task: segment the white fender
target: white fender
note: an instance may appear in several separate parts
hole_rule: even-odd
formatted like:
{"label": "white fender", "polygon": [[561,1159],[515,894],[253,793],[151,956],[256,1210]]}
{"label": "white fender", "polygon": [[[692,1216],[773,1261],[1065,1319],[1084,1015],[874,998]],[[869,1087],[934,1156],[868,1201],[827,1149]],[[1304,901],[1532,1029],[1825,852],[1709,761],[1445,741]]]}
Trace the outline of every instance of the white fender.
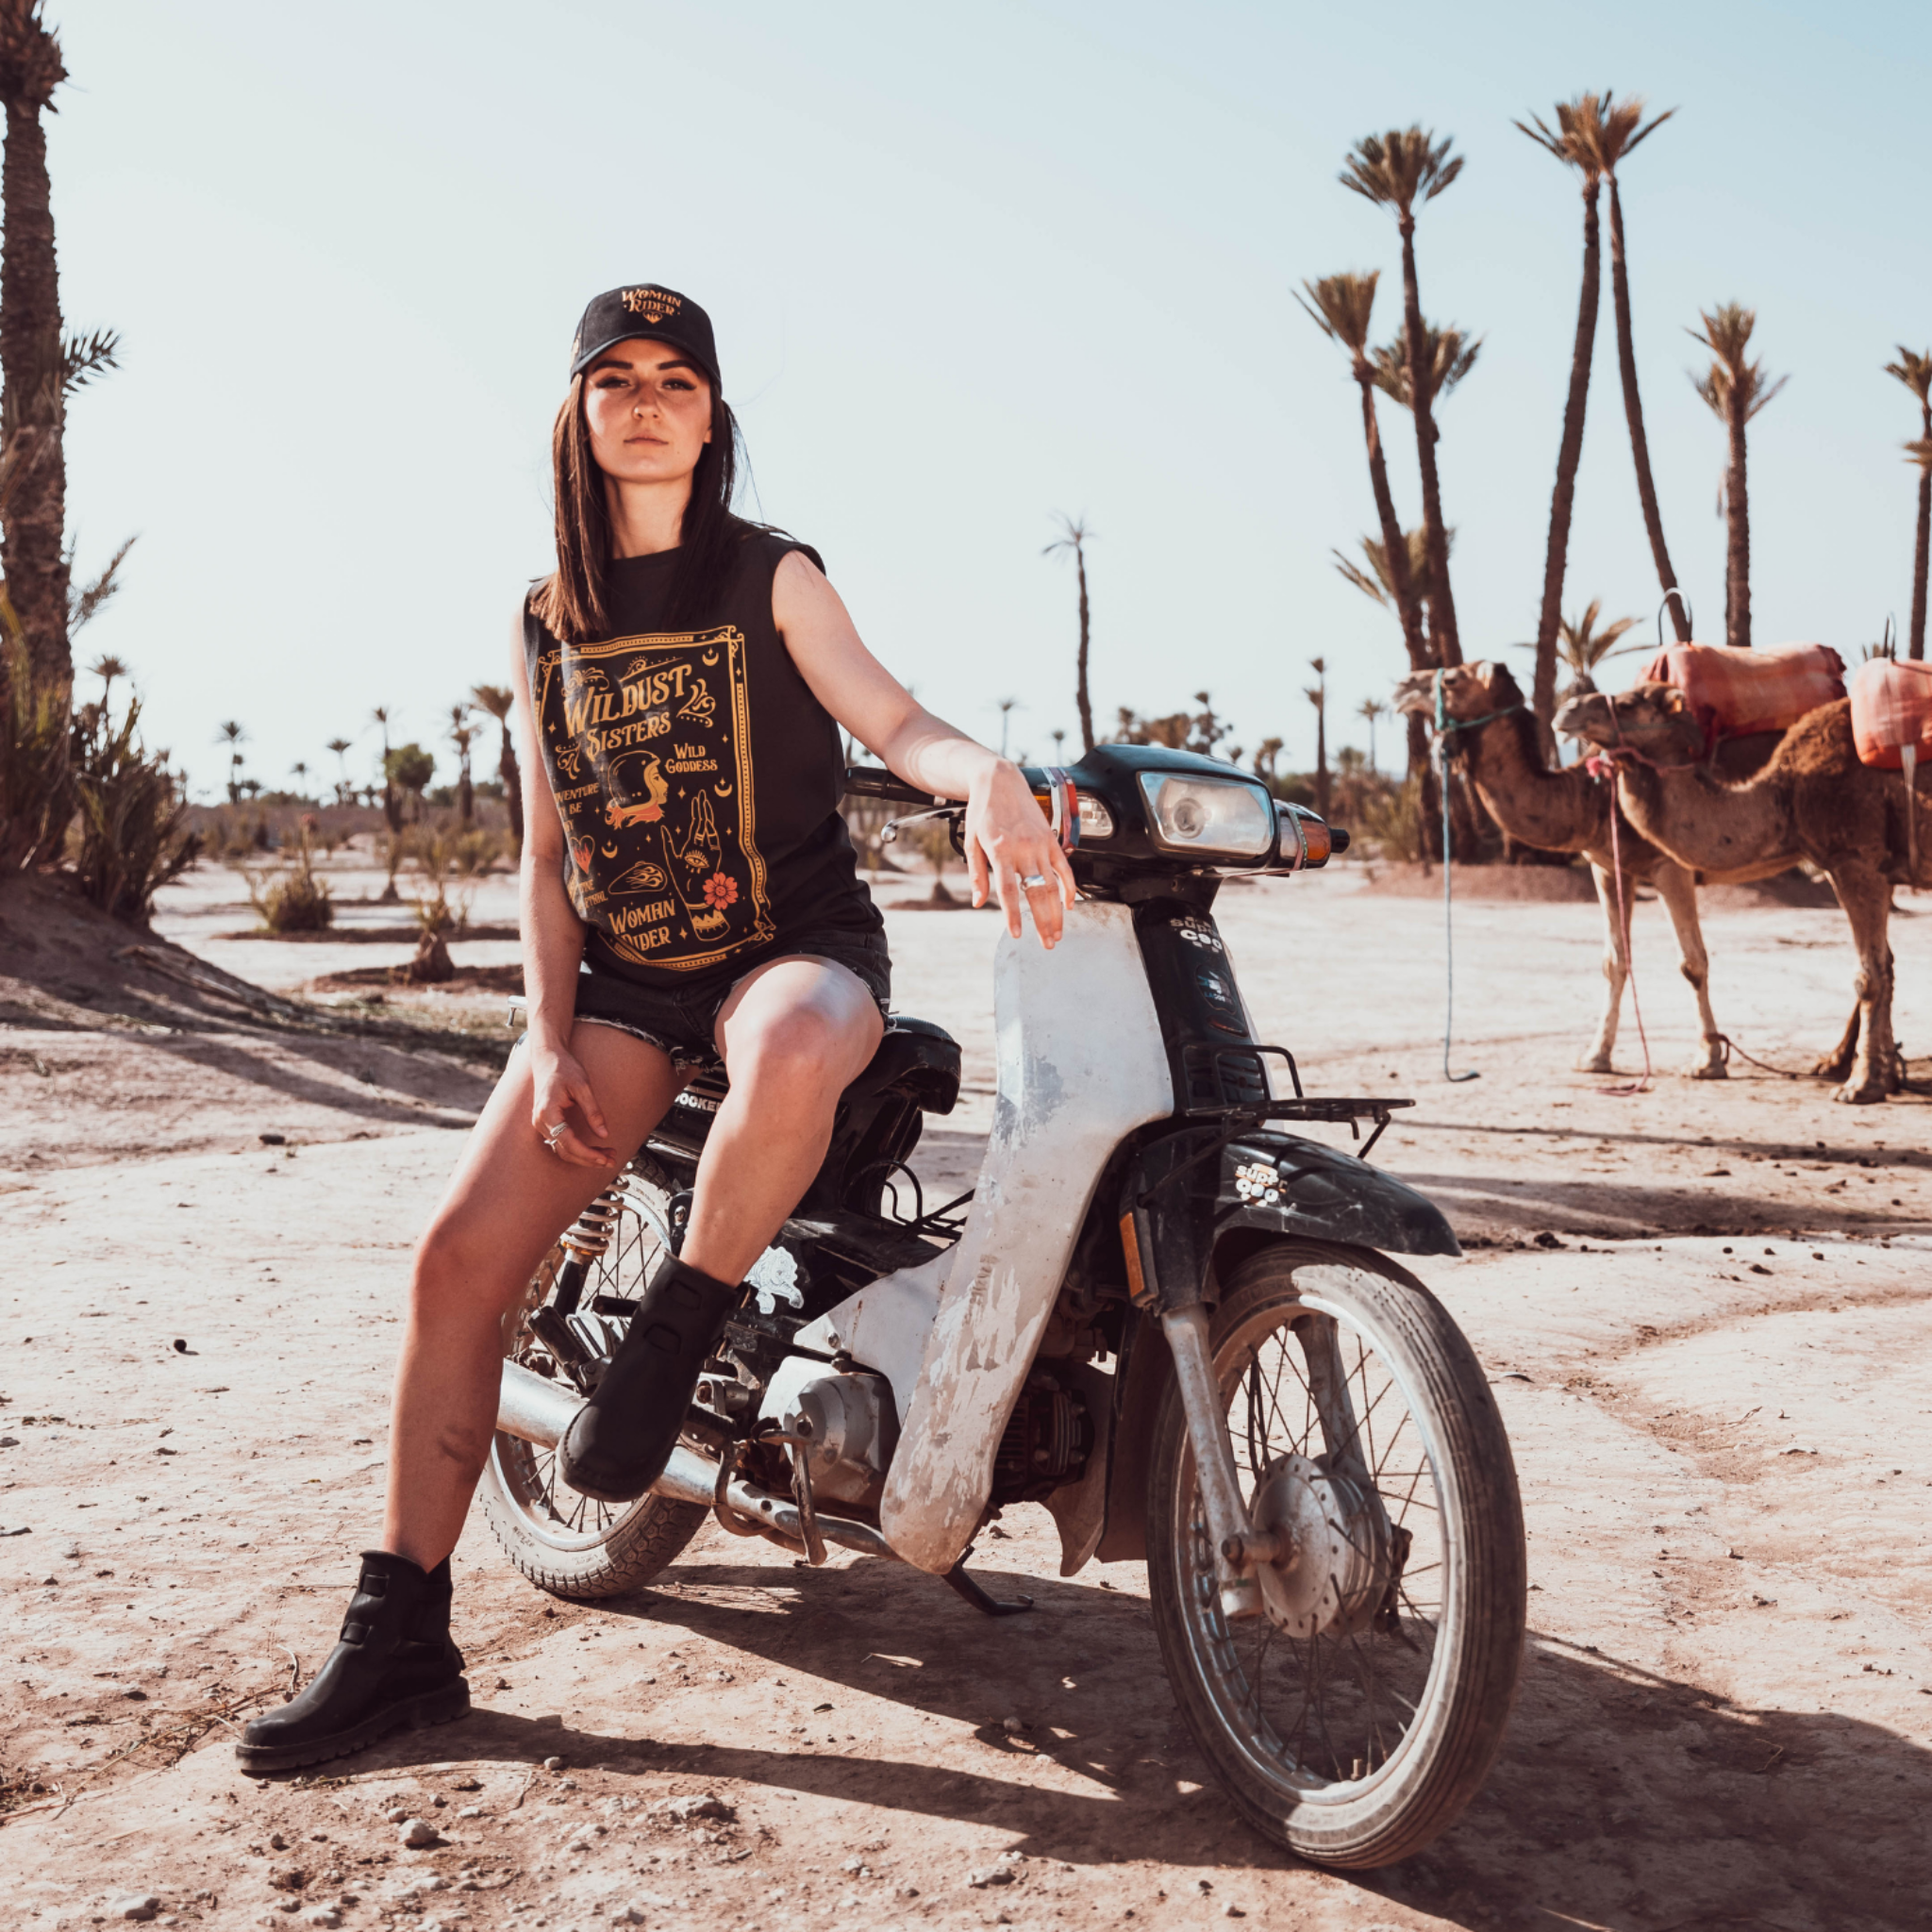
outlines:
{"label": "white fender", "polygon": [[950,1571],[971,1541],[990,1493],[997,1447],[1058,1294],[1102,1167],[1126,1134],[1174,1110],[1171,1074],[1128,907],[1082,901],[1068,908],[1063,940],[1048,954],[1031,931],[1000,941],[995,960],[997,1091],[991,1133],[966,1226],[951,1258],[880,1507],[880,1526],[896,1555],[935,1574]]}

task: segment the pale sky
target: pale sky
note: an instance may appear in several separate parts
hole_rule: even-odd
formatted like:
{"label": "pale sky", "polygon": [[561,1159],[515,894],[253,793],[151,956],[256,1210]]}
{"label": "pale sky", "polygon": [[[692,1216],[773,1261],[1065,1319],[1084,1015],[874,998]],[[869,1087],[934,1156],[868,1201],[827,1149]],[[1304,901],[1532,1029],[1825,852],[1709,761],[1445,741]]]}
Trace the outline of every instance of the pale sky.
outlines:
{"label": "pale sky", "polygon": [[[338,732],[366,779],[381,702],[449,768],[446,708],[476,681],[502,682],[520,588],[549,567],[548,438],[574,322],[589,295],[624,281],[660,280],[709,308],[758,487],[745,508],[817,544],[871,645],[938,710],[997,742],[996,699],[1018,697],[1012,749],[1048,757],[1056,724],[1074,733],[1073,573],[1041,555],[1058,509],[1091,521],[1096,708],[1170,711],[1206,686],[1247,745],[1279,733],[1294,765],[1312,760],[1309,657],[1328,659],[1332,744],[1364,741],[1354,708],[1404,668],[1396,625],[1335,575],[1328,554],[1374,525],[1356,397],[1343,359],[1290,300],[1302,277],[1382,267],[1381,339],[1400,321],[1394,223],[1335,182],[1353,139],[1416,120],[1455,136],[1468,166],[1419,227],[1424,310],[1485,338],[1477,370],[1442,408],[1441,458],[1465,652],[1491,656],[1533,634],[1577,291],[1581,209],[1573,178],[1509,125],[1585,88],[1615,87],[1681,109],[1625,171],[1638,353],[1668,537],[1707,641],[1723,637],[1722,431],[1686,382],[1698,308],[1734,299],[1757,308],[1762,357],[1792,381],[1751,431],[1757,637],[1824,639],[1850,658],[1909,604],[1915,407],[1882,370],[1897,342],[1932,343],[1932,265],[1923,240],[1927,35],[1907,5],[1411,6],[1046,4],[558,4],[76,0],[57,10],[72,74],[50,141],[68,326],[122,330],[125,365],[72,406],[69,507],[84,573],[137,531],[123,594],[75,646],[130,661],[154,730],[210,796],[224,774],[216,724],[244,723],[252,773],[279,786],[297,758],[326,777]],[[1652,618],[1657,598],[1623,425],[1607,278],[1565,604]],[[1418,515],[1407,417],[1384,407],[1399,504]]]}

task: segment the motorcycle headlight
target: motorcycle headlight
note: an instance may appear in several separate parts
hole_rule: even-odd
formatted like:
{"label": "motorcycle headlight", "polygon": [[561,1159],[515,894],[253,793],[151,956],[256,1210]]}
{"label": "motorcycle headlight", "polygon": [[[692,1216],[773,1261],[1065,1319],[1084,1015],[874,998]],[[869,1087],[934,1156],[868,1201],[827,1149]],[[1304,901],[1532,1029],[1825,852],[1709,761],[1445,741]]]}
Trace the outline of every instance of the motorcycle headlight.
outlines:
{"label": "motorcycle headlight", "polygon": [[1274,840],[1274,820],[1270,796],[1258,786],[1235,777],[1224,779],[1152,771],[1140,774],[1140,782],[1158,842],[1179,851],[1252,858],[1266,856]]}

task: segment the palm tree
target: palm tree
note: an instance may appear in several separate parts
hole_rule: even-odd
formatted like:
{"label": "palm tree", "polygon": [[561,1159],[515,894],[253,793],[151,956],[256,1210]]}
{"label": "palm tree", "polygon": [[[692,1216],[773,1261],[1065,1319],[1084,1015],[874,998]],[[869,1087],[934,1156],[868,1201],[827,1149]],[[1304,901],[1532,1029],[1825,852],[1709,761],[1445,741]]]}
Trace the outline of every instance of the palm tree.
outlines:
{"label": "palm tree", "polygon": [[1434,397],[1420,298],[1414,242],[1416,207],[1441,194],[1460,175],[1463,158],[1450,156],[1451,138],[1436,141],[1432,133],[1413,126],[1362,139],[1346,158],[1341,182],[1374,204],[1394,208],[1401,241],[1404,286],[1404,341],[1407,354],[1429,565],[1428,586],[1440,661],[1451,665],[1462,662],[1450,583],[1435,447],[1437,438],[1432,410]]}
{"label": "palm tree", "polygon": [[296,760],[291,768],[291,775],[295,778],[297,793],[306,798],[306,779],[309,769],[305,760]]}
{"label": "palm tree", "polygon": [[[1358,541],[1368,566],[1366,570],[1338,550],[1330,551],[1338,573],[1374,602],[1394,608],[1394,585],[1388,548],[1380,541],[1365,535]],[[1406,550],[1410,581],[1419,580],[1426,572],[1426,548],[1424,533],[1419,526],[1404,533],[1402,548]],[[1452,551],[1455,530],[1446,532]]]}
{"label": "palm tree", "polygon": [[391,747],[389,729],[391,719],[391,707],[379,706],[372,709],[372,720],[380,727],[382,741],[381,769],[383,780],[383,811],[391,835],[399,834],[402,824],[402,800],[390,768]]}
{"label": "palm tree", "polygon": [[1008,753],[1010,713],[1019,706],[1020,702],[1016,697],[1008,697],[994,701],[1001,717],[1001,745],[1000,756],[1005,758]]}
{"label": "palm tree", "polygon": [[472,707],[464,701],[451,706],[448,735],[458,754],[458,806],[460,822],[466,825],[474,823],[474,786],[472,771],[472,748],[476,733],[468,722]]}
{"label": "palm tree", "polygon": [[1378,517],[1384,556],[1394,564],[1389,584],[1389,596],[1402,625],[1404,641],[1412,671],[1429,667],[1423,634],[1420,603],[1413,591],[1416,574],[1411,571],[1392,500],[1374,401],[1377,375],[1366,346],[1380,272],[1339,275],[1302,284],[1307,297],[1295,296],[1324,333],[1349,352],[1352,375],[1359,389],[1372,487]]}
{"label": "palm tree", "polygon": [[337,782],[337,801],[339,805],[353,804],[353,791],[347,778],[345,757],[346,751],[352,747],[352,741],[339,736],[327,741],[326,749],[337,756],[339,760],[339,778]]}
{"label": "palm tree", "polygon": [[1318,657],[1309,661],[1318,677],[1318,685],[1305,690],[1305,695],[1315,708],[1317,719],[1317,756],[1315,776],[1315,809],[1325,821],[1329,808],[1329,773],[1325,746],[1325,661]]}
{"label": "palm tree", "polygon": [[1642,514],[1661,588],[1670,606],[1677,641],[1690,642],[1690,625],[1681,599],[1668,596],[1678,584],[1666,546],[1651,468],[1635,360],[1625,238],[1618,178],[1618,165],[1676,111],[1674,108],[1643,123],[1644,99],[1635,95],[1616,103],[1606,94],[1595,127],[1579,131],[1578,139],[1585,143],[1591,163],[1609,187],[1608,222],[1613,306],[1621,382]]}
{"label": "palm tree", "polygon": [[128,667],[124,660],[111,654],[102,654],[89,668],[90,674],[103,679],[102,706],[104,713],[109,704],[112,683],[130,675]]}
{"label": "palm tree", "polygon": [[521,843],[524,833],[520,772],[511,732],[513,695],[508,688],[477,684],[471,692],[475,702],[498,723],[500,727],[499,776],[503,786],[513,837]]}
{"label": "palm tree", "polygon": [[1581,172],[1584,213],[1584,252],[1579,307],[1552,502],[1532,685],[1532,708],[1543,731],[1546,756],[1549,748],[1548,728],[1555,708],[1557,643],[1576,474],[1579,465],[1600,297],[1601,265],[1599,203],[1602,175],[1597,164],[1603,111],[1608,98],[1587,92],[1556,107],[1557,127],[1553,132],[1538,115],[1513,125],[1565,164]]}
{"label": "palm tree", "polygon": [[1090,601],[1083,545],[1093,537],[1083,518],[1074,519],[1062,512],[1058,514],[1062,535],[1042,550],[1043,557],[1071,551],[1075,562],[1078,595],[1078,646],[1076,682],[1076,703],[1083,741],[1083,756],[1092,751],[1095,744],[1090,690]]}
{"label": "palm tree", "polygon": [[[1621,639],[1640,622],[1635,617],[1621,618],[1599,629],[1603,599],[1593,598],[1581,614],[1563,620],[1559,625],[1557,643],[1558,658],[1572,672],[1572,681],[1565,697],[1595,691],[1594,671],[1611,654]],[[1536,649],[1534,643],[1516,646],[1523,649]]]}
{"label": "palm tree", "polygon": [[1594,690],[1594,670],[1610,655],[1623,636],[1637,625],[1639,619],[1625,616],[1598,629],[1603,599],[1594,597],[1580,615],[1564,621],[1559,627],[1558,643],[1560,657],[1572,672],[1577,686],[1587,690]]}
{"label": "palm tree", "polygon": [[1908,458],[1920,467],[1912,599],[1908,654],[1911,659],[1924,658],[1926,621],[1928,548],[1932,548],[1932,462],[1922,451],[1932,447],[1932,351],[1915,353],[1900,345],[1898,362],[1886,364],[1886,371],[1907,386],[1920,404],[1922,415],[1922,438],[1905,445]]}
{"label": "palm tree", "polygon": [[1726,642],[1735,648],[1751,647],[1749,516],[1746,458],[1746,425],[1785,387],[1787,376],[1767,382],[1761,362],[1749,361],[1746,351],[1755,326],[1755,311],[1730,303],[1700,315],[1704,329],[1686,331],[1712,351],[1713,360],[1707,375],[1690,376],[1699,395],[1726,426],[1729,448],[1724,500],[1727,525],[1726,584]]}
{"label": "palm tree", "polygon": [[[1455,325],[1438,330],[1434,325],[1424,325],[1424,362],[1429,372],[1432,402],[1450,392],[1472,370],[1482,345],[1482,338],[1468,339]],[[1371,351],[1374,385],[1406,409],[1411,407],[1412,391],[1406,326],[1395,341]]]}
{"label": "palm tree", "polygon": [[242,788],[240,774],[243,760],[241,746],[249,736],[245,728],[239,721],[228,721],[218,725],[217,740],[228,744],[230,755],[230,772],[227,783],[230,804],[239,804]]}
{"label": "palm tree", "polygon": [[1357,714],[1367,722],[1369,740],[1368,765],[1372,773],[1377,769],[1375,743],[1376,724],[1379,718],[1387,713],[1389,708],[1384,702],[1376,698],[1371,697],[1362,701],[1357,709]]}
{"label": "palm tree", "polygon": [[[68,635],[69,561],[65,541],[64,406],[67,391],[90,372],[70,365],[74,353],[85,358],[90,345],[63,342],[43,115],[66,75],[58,40],[44,23],[41,0],[0,0],[0,104],[5,108],[4,242],[0,242],[0,444],[18,465],[0,517],[0,563],[36,680],[67,689],[73,676]],[[112,338],[95,338],[92,368],[112,362]]]}

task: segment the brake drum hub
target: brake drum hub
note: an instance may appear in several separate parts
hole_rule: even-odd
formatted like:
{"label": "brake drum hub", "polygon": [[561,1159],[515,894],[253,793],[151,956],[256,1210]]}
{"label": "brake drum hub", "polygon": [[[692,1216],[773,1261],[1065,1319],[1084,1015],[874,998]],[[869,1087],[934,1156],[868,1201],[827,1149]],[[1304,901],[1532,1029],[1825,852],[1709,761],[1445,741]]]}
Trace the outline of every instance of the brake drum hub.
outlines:
{"label": "brake drum hub", "polygon": [[1282,1457],[1270,1467],[1254,1493],[1250,1514],[1257,1530],[1272,1534],[1285,1554],[1278,1561],[1258,1563],[1254,1573],[1260,1586],[1265,1614],[1286,1634],[1301,1641],[1321,1635],[1342,1639],[1367,1627],[1383,1599],[1393,1570],[1392,1538],[1387,1514],[1375,1491],[1352,1477],[1329,1471],[1319,1461],[1297,1454]]}

